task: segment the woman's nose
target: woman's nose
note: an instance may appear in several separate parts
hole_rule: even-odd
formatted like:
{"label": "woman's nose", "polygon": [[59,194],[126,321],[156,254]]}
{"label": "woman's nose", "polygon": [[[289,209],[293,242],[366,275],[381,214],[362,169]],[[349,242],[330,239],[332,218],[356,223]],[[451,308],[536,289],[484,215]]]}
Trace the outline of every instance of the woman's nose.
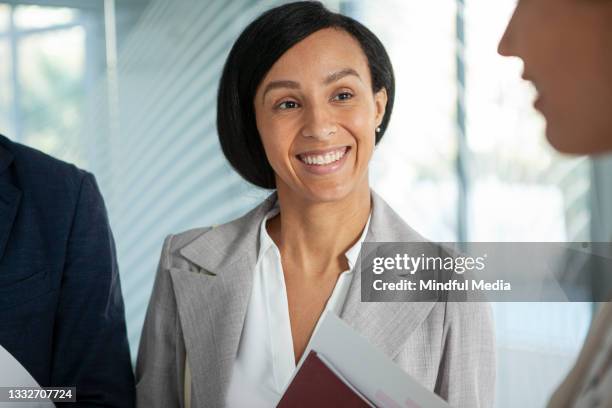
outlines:
{"label": "woman's nose", "polygon": [[500,55],[508,57],[517,56],[515,48],[515,42],[514,38],[515,34],[514,35],[517,13],[516,9],[507,25],[505,30],[498,44],[497,50]]}
{"label": "woman's nose", "polygon": [[337,125],[332,115],[326,107],[316,106],[311,106],[307,111],[304,125],[302,131],[302,135],[305,137],[312,137],[320,139],[324,139],[329,137],[333,134],[337,132]]}
{"label": "woman's nose", "polygon": [[508,57],[516,55],[513,53],[512,46],[511,37],[510,26],[509,24],[499,42],[497,50],[500,55]]}

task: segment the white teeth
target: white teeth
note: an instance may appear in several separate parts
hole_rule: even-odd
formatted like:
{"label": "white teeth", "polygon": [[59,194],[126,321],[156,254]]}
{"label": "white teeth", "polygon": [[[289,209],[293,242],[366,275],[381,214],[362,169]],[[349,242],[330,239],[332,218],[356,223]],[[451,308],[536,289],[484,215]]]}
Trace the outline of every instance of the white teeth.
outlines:
{"label": "white teeth", "polygon": [[344,148],[344,149],[333,152],[327,153],[325,155],[307,156],[299,156],[300,160],[307,164],[312,165],[327,165],[336,161],[340,160],[347,152],[348,148]]}

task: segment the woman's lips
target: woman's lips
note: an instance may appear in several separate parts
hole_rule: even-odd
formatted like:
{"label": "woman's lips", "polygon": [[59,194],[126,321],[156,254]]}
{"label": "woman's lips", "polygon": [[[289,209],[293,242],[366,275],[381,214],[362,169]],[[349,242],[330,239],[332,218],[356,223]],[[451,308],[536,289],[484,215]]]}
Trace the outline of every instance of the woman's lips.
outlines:
{"label": "woman's lips", "polygon": [[542,98],[539,94],[535,99],[534,104],[533,103],[535,109],[541,112],[542,111],[542,107],[543,101],[542,103]]}
{"label": "woman's lips", "polygon": [[305,154],[297,155],[297,158],[306,171],[312,174],[320,175],[324,175],[336,172],[343,166],[351,152],[350,146],[346,146],[338,149],[332,149],[324,151],[309,152]]}

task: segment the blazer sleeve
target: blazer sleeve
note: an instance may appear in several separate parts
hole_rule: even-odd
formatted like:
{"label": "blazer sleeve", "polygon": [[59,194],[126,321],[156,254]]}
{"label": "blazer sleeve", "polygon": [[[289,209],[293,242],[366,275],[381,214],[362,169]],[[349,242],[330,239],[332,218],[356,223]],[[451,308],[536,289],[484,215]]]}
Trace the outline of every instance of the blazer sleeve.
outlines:
{"label": "blazer sleeve", "polygon": [[165,239],[150,301],[147,310],[138,353],[136,369],[136,395],[137,407],[162,407],[167,408],[183,407],[185,349],[170,273],[170,249],[172,245],[173,235]]}
{"label": "blazer sleeve", "polygon": [[443,333],[442,355],[438,378],[434,391],[447,401],[453,408],[486,408],[493,407],[494,401],[495,373],[495,347],[494,330],[491,309],[489,303],[473,302],[447,302]]}
{"label": "blazer sleeve", "polygon": [[123,303],[114,243],[104,204],[93,175],[85,172],[81,179],[76,207],[68,240],[53,334],[51,382],[52,386],[75,386],[78,406],[132,407],[134,403],[134,381],[127,338]]}

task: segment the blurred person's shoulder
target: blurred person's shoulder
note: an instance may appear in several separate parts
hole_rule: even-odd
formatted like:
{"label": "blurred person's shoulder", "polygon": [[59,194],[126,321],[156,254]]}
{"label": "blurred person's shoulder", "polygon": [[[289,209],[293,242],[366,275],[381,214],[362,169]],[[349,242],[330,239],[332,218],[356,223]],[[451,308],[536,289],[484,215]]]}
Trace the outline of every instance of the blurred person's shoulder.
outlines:
{"label": "blurred person's shoulder", "polygon": [[12,141],[4,136],[0,135],[0,148],[3,148],[12,157],[11,164],[14,168],[14,172],[18,186],[25,191],[36,195],[43,194],[57,195],[58,194],[77,194],[85,177],[93,177],[91,174],[79,168],[74,165],[58,159],[31,147]]}

